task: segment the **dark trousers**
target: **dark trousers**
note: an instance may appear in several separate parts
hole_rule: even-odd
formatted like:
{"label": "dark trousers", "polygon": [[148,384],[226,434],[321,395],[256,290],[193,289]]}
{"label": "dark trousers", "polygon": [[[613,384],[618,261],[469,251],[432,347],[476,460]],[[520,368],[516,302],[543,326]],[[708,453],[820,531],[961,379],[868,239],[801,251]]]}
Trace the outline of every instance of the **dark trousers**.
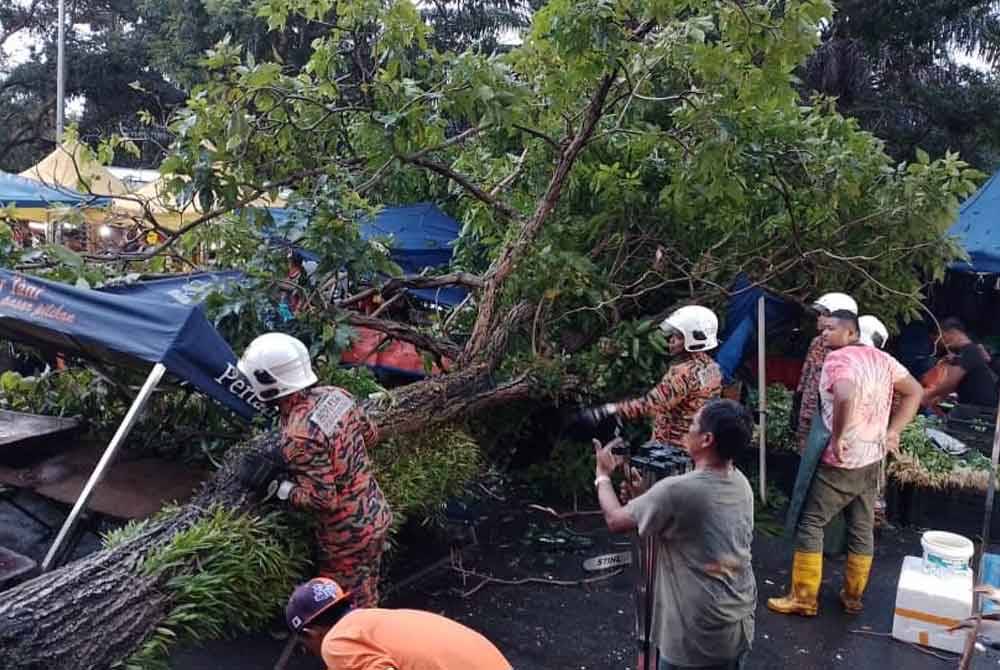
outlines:
{"label": "dark trousers", "polygon": [[708,666],[701,666],[693,667],[673,665],[660,658],[658,670],[742,670],[748,657],[749,651],[745,651],[736,659],[725,663]]}
{"label": "dark trousers", "polygon": [[847,527],[847,550],[851,554],[870,555],[874,554],[874,510],[881,464],[877,462],[861,468],[855,469],[836,468],[821,464],[817,469],[802,511],[796,531],[796,551],[814,553],[822,552],[824,541],[824,527],[839,513],[843,511]]}

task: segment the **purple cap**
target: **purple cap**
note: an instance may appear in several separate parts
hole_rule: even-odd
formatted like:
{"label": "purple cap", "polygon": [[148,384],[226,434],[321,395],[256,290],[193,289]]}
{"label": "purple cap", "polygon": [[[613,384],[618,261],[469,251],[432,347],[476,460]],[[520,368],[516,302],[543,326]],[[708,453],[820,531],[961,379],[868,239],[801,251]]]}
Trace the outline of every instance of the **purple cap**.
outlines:
{"label": "purple cap", "polygon": [[286,609],[286,622],[290,629],[298,633],[318,616],[333,606],[350,600],[350,594],[344,591],[335,580],[323,577],[317,577],[297,587],[290,597]]}

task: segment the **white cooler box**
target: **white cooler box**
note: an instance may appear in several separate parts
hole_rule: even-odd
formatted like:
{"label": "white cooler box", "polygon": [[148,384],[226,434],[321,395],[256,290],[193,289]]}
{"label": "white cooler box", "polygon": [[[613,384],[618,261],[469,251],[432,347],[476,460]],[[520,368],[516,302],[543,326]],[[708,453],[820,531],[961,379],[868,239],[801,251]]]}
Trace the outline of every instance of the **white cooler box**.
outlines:
{"label": "white cooler box", "polygon": [[973,573],[969,569],[937,575],[924,572],[924,560],[919,557],[905,556],[898,585],[892,633],[893,638],[960,654],[964,651],[968,631],[947,632],[948,628],[971,616],[973,605]]}

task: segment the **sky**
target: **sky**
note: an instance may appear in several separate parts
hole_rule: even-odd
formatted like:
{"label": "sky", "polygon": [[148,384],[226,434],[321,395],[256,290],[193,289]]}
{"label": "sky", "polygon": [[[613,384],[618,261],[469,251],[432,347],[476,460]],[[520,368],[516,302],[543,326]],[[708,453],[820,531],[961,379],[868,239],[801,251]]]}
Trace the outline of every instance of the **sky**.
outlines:
{"label": "sky", "polygon": [[[3,50],[7,59],[8,67],[26,61],[30,54],[29,46],[33,37],[30,33],[22,33],[14,36],[4,45]],[[951,54],[958,64],[967,65],[984,72],[992,69],[980,56],[959,51],[955,51]],[[81,115],[86,101],[81,97],[67,99],[67,116],[71,118]],[[74,29],[83,33],[89,32],[89,26],[82,24],[77,24]],[[511,43],[516,41],[516,36],[512,35],[503,41]],[[425,3],[418,1],[417,6]],[[55,88],[55,81],[52,86]]]}

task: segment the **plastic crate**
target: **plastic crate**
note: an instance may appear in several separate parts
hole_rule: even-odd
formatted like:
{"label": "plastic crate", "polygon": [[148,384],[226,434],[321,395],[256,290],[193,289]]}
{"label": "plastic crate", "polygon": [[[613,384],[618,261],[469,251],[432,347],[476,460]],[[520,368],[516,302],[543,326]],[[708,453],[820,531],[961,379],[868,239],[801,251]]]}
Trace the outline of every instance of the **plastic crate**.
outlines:
{"label": "plastic crate", "polygon": [[956,405],[950,412],[941,429],[947,434],[961,441],[971,448],[977,450],[986,455],[991,455],[996,421],[996,408],[984,407],[972,405]]}
{"label": "plastic crate", "polygon": [[[905,525],[919,528],[950,531],[972,538],[981,537],[984,519],[986,494],[960,490],[942,490],[924,489],[911,486],[901,486],[895,496],[889,496],[891,512],[897,512],[899,521]],[[990,534],[994,540],[1000,539],[1000,496],[995,496],[994,501]]]}

